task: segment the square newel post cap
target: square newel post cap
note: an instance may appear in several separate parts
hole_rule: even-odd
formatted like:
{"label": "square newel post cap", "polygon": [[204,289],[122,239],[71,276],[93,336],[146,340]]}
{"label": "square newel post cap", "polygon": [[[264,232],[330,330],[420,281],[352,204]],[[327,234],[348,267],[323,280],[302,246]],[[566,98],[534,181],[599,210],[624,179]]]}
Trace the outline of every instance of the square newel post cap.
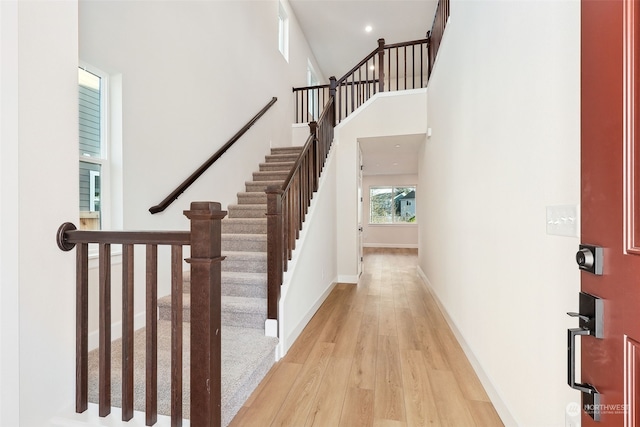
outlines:
{"label": "square newel post cap", "polygon": [[218,202],[192,202],[189,210],[185,210],[184,213],[185,216],[190,219],[221,219],[225,217],[228,212],[221,210],[221,204]]}

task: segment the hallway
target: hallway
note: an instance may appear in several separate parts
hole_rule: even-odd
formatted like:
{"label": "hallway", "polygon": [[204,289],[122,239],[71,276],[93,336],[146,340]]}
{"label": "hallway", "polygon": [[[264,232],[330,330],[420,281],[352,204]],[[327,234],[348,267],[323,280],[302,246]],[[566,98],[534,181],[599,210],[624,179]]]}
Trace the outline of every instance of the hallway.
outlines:
{"label": "hallway", "polygon": [[313,318],[285,357],[275,365],[232,422],[230,426],[350,426],[400,427],[405,426],[502,426],[500,419],[431,295],[416,274],[417,251],[409,249],[366,249],[364,271],[358,285],[338,284]]}

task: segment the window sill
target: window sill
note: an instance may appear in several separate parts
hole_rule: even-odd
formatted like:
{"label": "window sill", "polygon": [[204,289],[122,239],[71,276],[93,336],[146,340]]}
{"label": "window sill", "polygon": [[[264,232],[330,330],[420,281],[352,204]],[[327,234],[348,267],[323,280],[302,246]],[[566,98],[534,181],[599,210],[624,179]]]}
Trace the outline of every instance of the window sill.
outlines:
{"label": "window sill", "polygon": [[384,224],[378,223],[368,223],[368,226],[373,227],[387,227],[394,226],[407,227],[418,226],[418,222],[415,222],[411,223],[388,223]]}

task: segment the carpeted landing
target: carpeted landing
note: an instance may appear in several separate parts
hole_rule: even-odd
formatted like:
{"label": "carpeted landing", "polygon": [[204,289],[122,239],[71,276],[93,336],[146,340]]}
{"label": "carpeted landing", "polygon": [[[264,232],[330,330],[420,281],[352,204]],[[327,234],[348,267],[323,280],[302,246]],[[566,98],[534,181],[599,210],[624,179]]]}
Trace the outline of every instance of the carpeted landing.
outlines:
{"label": "carpeted landing", "polygon": [[[237,412],[274,363],[274,349],[278,342],[277,338],[266,337],[263,331],[257,329],[222,326],[222,425],[227,426]],[[158,324],[158,414],[170,415],[170,372],[171,326],[170,322],[160,320]],[[145,411],[145,328],[136,331],[134,338],[135,353],[134,360],[134,410]],[[112,393],[112,406],[121,408],[121,369],[122,363],[121,340],[117,340],[112,343],[111,367],[112,371],[111,387]],[[184,341],[183,364],[183,417],[189,419],[190,398],[189,389],[190,323],[184,321],[183,336]],[[98,354],[95,350],[89,353],[89,402],[98,403]]]}

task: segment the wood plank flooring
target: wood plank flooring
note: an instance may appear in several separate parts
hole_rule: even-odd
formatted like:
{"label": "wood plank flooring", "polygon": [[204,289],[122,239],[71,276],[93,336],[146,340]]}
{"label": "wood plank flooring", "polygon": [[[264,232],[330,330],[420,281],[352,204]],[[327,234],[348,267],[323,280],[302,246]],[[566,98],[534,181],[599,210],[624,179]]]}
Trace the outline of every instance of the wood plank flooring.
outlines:
{"label": "wood plank flooring", "polygon": [[503,425],[488,397],[433,298],[416,274],[417,254],[415,250],[399,249],[366,249],[363,274],[358,285],[338,284],[318,311],[285,357],[274,366],[231,423],[232,427],[301,426],[334,427],[406,427],[421,426],[490,427]]}

